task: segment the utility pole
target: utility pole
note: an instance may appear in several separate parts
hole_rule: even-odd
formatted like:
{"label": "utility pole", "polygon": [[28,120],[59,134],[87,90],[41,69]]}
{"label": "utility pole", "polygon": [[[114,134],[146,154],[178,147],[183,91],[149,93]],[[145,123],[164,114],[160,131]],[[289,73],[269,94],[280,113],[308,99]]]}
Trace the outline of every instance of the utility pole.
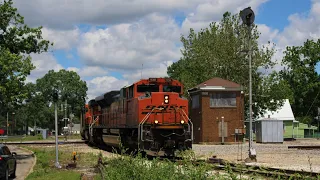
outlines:
{"label": "utility pole", "polygon": [[7,110],[7,137],[9,134],[9,130],[8,132],[9,128],[8,129],[9,126],[8,117],[9,119],[8,115],[9,117],[9,112]]}
{"label": "utility pole", "polygon": [[251,8],[252,7],[249,7],[244,9],[240,12],[240,16],[243,22],[243,23],[247,25],[248,39],[248,48],[249,68],[249,128],[250,132],[249,137],[249,159],[247,160],[256,161],[256,152],[252,145],[253,145],[253,139],[252,120],[252,63],[251,65],[252,58],[251,53],[252,55],[251,40],[251,25],[253,24],[255,17],[255,15]]}
{"label": "utility pole", "polygon": [[65,127],[67,127],[67,119],[66,121],[67,117],[67,98],[65,101],[65,109],[64,107],[65,113]]}
{"label": "utility pole", "polygon": [[222,144],[224,144],[224,132],[225,134],[224,129],[224,118],[222,115],[221,120],[221,134],[222,140]]}
{"label": "utility pole", "polygon": [[55,135],[56,151],[56,160],[55,165],[57,168],[61,168],[61,167],[58,160],[58,122],[57,107],[58,96],[58,92],[55,90],[53,93],[54,108],[55,110]]}
{"label": "utility pole", "polygon": [[73,124],[72,120],[74,116],[73,112],[72,114],[71,112],[69,116],[70,118],[70,124],[69,122],[70,130],[70,135],[72,135],[72,130]]}
{"label": "utility pole", "polygon": [[16,123],[14,118],[15,112],[12,112],[12,133],[14,136],[16,128]]}
{"label": "utility pole", "polygon": [[319,137],[320,128],[319,124],[320,120],[320,108],[318,106],[317,110],[318,108],[318,114],[317,118],[318,122],[318,135]]}

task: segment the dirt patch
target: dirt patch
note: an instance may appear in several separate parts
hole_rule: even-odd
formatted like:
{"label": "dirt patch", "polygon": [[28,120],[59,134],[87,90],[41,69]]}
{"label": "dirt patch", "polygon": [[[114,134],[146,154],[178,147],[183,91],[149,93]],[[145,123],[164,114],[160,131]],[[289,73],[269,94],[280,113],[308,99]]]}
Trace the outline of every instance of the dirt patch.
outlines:
{"label": "dirt patch", "polygon": [[[284,144],[260,144],[254,143],[254,148],[256,149],[257,157],[257,163],[251,163],[249,164],[278,168],[297,170],[311,171],[320,173],[320,150],[306,150],[288,149],[288,146],[295,145],[320,145],[320,140],[314,139],[308,139],[304,140],[300,139],[301,140],[294,141],[284,142]],[[212,156],[212,154],[216,155],[219,158],[227,160],[231,162],[238,163],[244,162],[244,159],[248,157],[248,143],[243,144],[235,145],[193,145],[193,148],[197,155],[197,156],[208,157]]]}

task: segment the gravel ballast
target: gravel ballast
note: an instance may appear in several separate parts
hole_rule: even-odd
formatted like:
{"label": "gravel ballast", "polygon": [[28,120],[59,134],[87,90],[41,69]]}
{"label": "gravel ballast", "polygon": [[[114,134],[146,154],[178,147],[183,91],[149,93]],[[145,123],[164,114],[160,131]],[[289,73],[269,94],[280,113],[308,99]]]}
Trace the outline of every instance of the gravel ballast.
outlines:
{"label": "gravel ballast", "polygon": [[[255,148],[257,155],[257,163],[248,163],[246,164],[259,165],[269,167],[287,169],[309,171],[316,172],[320,172],[320,149],[312,150],[308,150],[288,149],[288,146],[295,145],[320,145],[320,140],[314,139],[301,140],[293,141],[286,141],[282,144],[262,144],[254,143],[253,146]],[[194,144],[193,149],[198,157],[202,158],[206,158],[211,157],[214,155],[222,159],[235,163],[239,163],[243,162],[248,156],[248,143],[240,143],[242,144],[224,145],[202,145]],[[242,153],[242,159],[240,158]]]}

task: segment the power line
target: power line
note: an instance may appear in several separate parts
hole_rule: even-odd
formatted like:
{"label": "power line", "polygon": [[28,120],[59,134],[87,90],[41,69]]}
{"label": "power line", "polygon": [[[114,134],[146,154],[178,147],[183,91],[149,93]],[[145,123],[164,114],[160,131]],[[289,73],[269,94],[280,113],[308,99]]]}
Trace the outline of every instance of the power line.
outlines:
{"label": "power line", "polygon": [[309,108],[309,110],[307,112],[306,116],[308,116],[308,114],[312,107],[320,92],[320,90],[319,90],[311,105]]}

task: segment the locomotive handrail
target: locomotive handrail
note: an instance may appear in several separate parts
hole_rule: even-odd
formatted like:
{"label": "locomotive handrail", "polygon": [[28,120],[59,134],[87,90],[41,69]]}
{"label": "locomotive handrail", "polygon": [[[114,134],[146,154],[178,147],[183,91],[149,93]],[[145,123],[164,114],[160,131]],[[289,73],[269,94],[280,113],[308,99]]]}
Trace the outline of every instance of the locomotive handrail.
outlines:
{"label": "locomotive handrail", "polygon": [[145,123],[154,110],[159,109],[157,110],[162,110],[165,108],[153,108],[143,119],[139,124],[138,129],[138,150],[140,147],[140,141],[144,141],[143,138],[143,128],[142,128],[144,123]]}
{"label": "locomotive handrail", "polygon": [[[193,124],[191,120],[187,115],[185,111],[181,108],[181,109],[184,114],[188,119],[188,123],[189,129],[190,127],[189,122],[191,125],[191,141],[193,141]],[[189,130],[190,132],[190,129]]]}
{"label": "locomotive handrail", "polygon": [[94,124],[99,120],[99,116],[98,114],[95,120],[93,117],[94,121],[90,124],[89,128],[89,132],[92,137],[93,135],[93,131],[92,133],[93,128],[92,130],[93,123]]}

